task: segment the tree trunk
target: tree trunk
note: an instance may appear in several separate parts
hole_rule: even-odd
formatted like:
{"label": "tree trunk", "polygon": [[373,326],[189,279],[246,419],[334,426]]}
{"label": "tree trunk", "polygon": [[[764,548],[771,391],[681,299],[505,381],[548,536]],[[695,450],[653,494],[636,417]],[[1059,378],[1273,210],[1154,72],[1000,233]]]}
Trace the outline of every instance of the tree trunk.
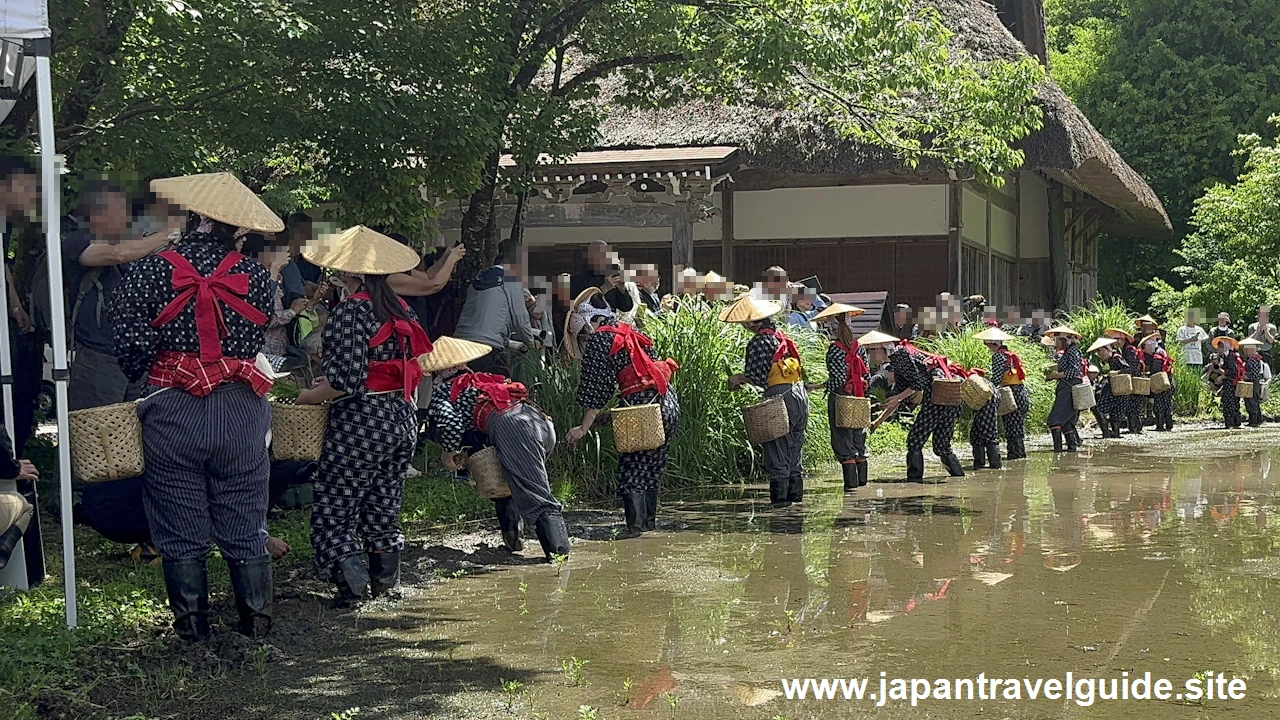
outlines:
{"label": "tree trunk", "polygon": [[464,282],[470,281],[483,269],[491,266],[498,254],[499,237],[497,232],[495,207],[497,199],[500,152],[495,151],[486,162],[481,185],[470,197],[468,208],[462,222],[461,241],[467,253],[456,277]]}

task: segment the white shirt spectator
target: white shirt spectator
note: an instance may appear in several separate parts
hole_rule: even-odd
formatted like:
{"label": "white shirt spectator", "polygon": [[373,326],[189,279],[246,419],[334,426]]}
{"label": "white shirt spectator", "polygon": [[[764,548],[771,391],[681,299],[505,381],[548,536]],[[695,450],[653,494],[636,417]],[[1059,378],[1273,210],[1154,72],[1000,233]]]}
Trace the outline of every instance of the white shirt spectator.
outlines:
{"label": "white shirt spectator", "polygon": [[[1184,325],[1179,327],[1176,334],[1176,340],[1182,351],[1182,362],[1189,365],[1203,365],[1203,343],[1209,340],[1209,336],[1199,324],[1191,327]],[[1192,339],[1196,339],[1194,343],[1186,343]]]}

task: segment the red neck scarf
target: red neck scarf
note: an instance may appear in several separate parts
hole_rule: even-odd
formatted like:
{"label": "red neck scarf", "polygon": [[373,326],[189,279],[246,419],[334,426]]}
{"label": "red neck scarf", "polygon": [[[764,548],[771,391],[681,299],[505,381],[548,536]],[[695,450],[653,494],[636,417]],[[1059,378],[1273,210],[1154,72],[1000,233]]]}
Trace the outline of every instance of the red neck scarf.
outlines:
{"label": "red neck scarf", "polygon": [[250,275],[244,273],[230,274],[230,270],[245,256],[235,252],[229,252],[210,276],[200,274],[185,257],[175,251],[171,250],[158,254],[172,265],[172,288],[179,293],[150,324],[156,328],[173,321],[194,299],[195,322],[199,344],[199,355],[202,362],[213,363],[223,358],[221,339],[229,334],[221,306],[225,305],[256,325],[265,325],[268,321],[267,316],[242,298],[249,290]]}
{"label": "red neck scarf", "polygon": [[[368,347],[375,348],[394,336],[401,352],[401,358],[389,361],[371,361],[366,387],[376,392],[402,388],[406,400],[412,400],[412,394],[421,382],[423,373],[416,360],[418,356],[432,352],[433,346],[431,341],[418,323],[404,318],[393,317],[384,323],[368,342]],[[364,291],[350,295],[347,299],[371,301],[370,295]],[[404,309],[408,307],[403,299],[397,298]]]}
{"label": "red neck scarf", "polygon": [[775,338],[779,344],[773,356],[773,362],[777,362],[787,357],[792,357],[800,361],[801,357],[796,346],[792,340],[783,333],[773,328],[765,328],[760,331],[760,334],[769,336]]}
{"label": "red neck scarf", "polygon": [[909,342],[904,340],[900,344],[908,349],[911,353],[920,355],[926,359],[926,367],[931,368],[935,367],[941,370],[945,378],[950,379],[954,376],[967,377],[969,373],[960,365],[943,356],[921,350]]}
{"label": "red neck scarf", "polygon": [[610,354],[615,355],[625,349],[628,353],[633,368],[639,378],[643,381],[652,383],[659,395],[667,393],[669,383],[669,374],[661,372],[656,361],[648,354],[647,349],[653,347],[653,342],[649,337],[627,325],[601,325],[596,332],[607,332],[613,335]]}
{"label": "red neck scarf", "polygon": [[1008,365],[1016,374],[1019,380],[1026,380],[1026,375],[1019,356],[1006,347],[1002,347],[997,351],[1004,356]]}
{"label": "red neck scarf", "polygon": [[845,392],[857,397],[865,397],[866,383],[865,377],[869,370],[860,352],[860,345],[855,339],[848,346],[838,339],[835,343],[837,347],[844,351],[847,370],[847,376],[844,388]]}

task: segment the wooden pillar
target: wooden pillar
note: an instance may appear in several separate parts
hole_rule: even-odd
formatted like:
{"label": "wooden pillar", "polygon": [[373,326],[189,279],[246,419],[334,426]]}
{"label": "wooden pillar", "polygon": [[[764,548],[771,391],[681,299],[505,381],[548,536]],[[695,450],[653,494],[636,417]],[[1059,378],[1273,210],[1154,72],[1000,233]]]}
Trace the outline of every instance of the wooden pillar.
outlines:
{"label": "wooden pillar", "polygon": [[722,259],[722,267],[721,274],[732,280],[736,277],[734,248],[735,242],[734,207],[734,197],[733,184],[730,180],[726,180],[722,183],[721,190]]}
{"label": "wooden pillar", "polygon": [[693,267],[693,222],[688,213],[687,200],[681,198],[675,203],[671,213],[672,221],[672,262],[673,270],[672,285],[673,291],[676,286],[676,281],[681,270],[688,267]]}
{"label": "wooden pillar", "polygon": [[1060,310],[1070,309],[1072,299],[1071,292],[1071,278],[1070,259],[1067,254],[1066,235],[1066,209],[1063,184],[1051,180],[1049,191],[1049,233],[1051,300],[1053,308]]}
{"label": "wooden pillar", "polygon": [[993,267],[992,244],[993,240],[992,229],[993,208],[994,200],[993,196],[1000,191],[994,187],[988,187],[985,207],[986,221],[985,241],[986,245],[986,276],[985,287],[981,290],[981,294],[990,301],[994,303],[995,289],[995,281],[992,271]]}
{"label": "wooden pillar", "polygon": [[1015,242],[1013,282],[1013,286],[1010,292],[1011,304],[1015,306],[1021,306],[1022,235],[1021,230],[1021,172],[1014,173],[1015,205]]}
{"label": "wooden pillar", "polygon": [[961,246],[963,186],[961,182],[953,179],[949,182],[948,193],[949,230],[948,241],[948,291],[957,296],[961,294]]}

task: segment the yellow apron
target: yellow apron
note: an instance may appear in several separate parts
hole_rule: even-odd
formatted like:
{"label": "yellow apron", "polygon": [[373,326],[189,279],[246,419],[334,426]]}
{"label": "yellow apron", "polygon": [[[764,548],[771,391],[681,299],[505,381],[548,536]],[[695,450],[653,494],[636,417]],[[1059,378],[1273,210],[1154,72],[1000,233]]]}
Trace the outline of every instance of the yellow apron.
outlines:
{"label": "yellow apron", "polygon": [[801,378],[801,365],[798,359],[791,357],[785,357],[771,365],[767,381],[769,387],[782,384],[793,385],[799,382]]}

